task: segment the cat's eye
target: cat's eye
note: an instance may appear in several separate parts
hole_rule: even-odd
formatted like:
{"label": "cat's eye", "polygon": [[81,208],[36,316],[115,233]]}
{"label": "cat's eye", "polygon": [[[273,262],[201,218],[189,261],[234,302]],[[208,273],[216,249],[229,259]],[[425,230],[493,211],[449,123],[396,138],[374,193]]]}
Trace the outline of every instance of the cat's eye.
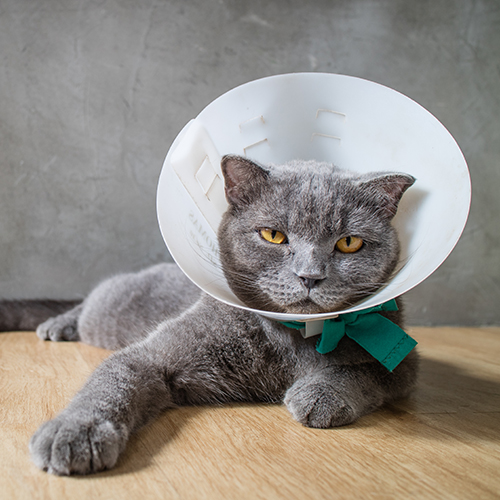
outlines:
{"label": "cat's eye", "polygon": [[287,239],[285,235],[279,231],[267,228],[259,229],[259,233],[262,238],[267,241],[271,243],[277,244],[281,244],[286,243]]}
{"label": "cat's eye", "polygon": [[345,253],[352,253],[356,252],[361,248],[363,244],[363,240],[361,238],[353,236],[348,236],[341,239],[336,243],[336,247],[340,252]]}

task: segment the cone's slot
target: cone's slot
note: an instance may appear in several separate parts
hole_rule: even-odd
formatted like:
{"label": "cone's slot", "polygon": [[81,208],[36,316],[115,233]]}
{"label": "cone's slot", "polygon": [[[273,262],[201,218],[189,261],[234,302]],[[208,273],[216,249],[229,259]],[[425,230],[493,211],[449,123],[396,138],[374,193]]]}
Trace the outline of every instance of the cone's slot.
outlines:
{"label": "cone's slot", "polygon": [[[242,148],[245,156],[247,155],[247,150],[254,148],[265,143],[269,144],[266,129],[266,121],[263,115],[261,114],[245,120],[238,125],[240,134],[242,134],[243,144],[248,144]],[[256,154],[254,150],[252,154]]]}
{"label": "cone's slot", "polygon": [[344,119],[346,118],[346,114],[338,111],[327,109],[321,108],[317,110],[316,114],[316,118],[317,120],[320,115],[320,113],[329,113],[343,117]]}
{"label": "cone's slot", "polygon": [[218,177],[212,165],[208,156],[206,156],[203,162],[197,172],[195,176],[203,191],[209,200],[210,198],[208,194],[216,178]]}
{"label": "cone's slot", "polygon": [[316,137],[323,137],[333,139],[340,141],[341,141],[341,138],[337,136],[330,135],[314,132],[311,136],[311,141]]}
{"label": "cone's slot", "polygon": [[265,138],[261,140],[247,146],[243,148],[245,156],[247,155],[247,150],[248,150],[255,147],[260,145],[266,143],[269,145],[269,142],[267,138]]}
{"label": "cone's slot", "polygon": [[260,115],[244,121],[239,124],[240,131],[242,131],[246,129],[250,126],[255,123],[256,120],[262,122],[260,123],[265,124],[265,120],[263,116],[264,115]]}
{"label": "cone's slot", "polygon": [[316,112],[316,126],[317,130],[311,134],[311,142],[317,137],[332,139],[339,142],[341,141],[341,133],[344,126],[347,116],[346,114],[335,110],[323,108],[319,108]]}

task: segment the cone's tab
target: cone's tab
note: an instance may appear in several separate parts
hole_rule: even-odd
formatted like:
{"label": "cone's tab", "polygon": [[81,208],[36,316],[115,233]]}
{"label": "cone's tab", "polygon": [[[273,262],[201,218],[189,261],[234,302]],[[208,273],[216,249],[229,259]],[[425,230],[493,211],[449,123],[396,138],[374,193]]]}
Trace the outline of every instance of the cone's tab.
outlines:
{"label": "cone's tab", "polygon": [[303,337],[306,338],[319,335],[322,331],[323,329],[324,321],[318,320],[316,321],[309,321],[305,323],[305,328],[301,332]]}
{"label": "cone's tab", "polygon": [[212,229],[216,233],[222,216],[228,205],[225,199],[222,174],[220,165],[221,157],[204,126],[198,120],[193,120],[185,133],[173,151],[170,161],[171,167],[178,177],[188,194]]}

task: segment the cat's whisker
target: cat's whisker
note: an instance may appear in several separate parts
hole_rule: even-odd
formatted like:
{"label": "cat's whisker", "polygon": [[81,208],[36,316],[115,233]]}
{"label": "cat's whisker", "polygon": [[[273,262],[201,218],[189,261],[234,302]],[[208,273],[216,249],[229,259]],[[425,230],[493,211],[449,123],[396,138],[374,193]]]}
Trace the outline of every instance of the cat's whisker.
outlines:
{"label": "cat's whisker", "polygon": [[[208,247],[203,247],[199,244],[195,246],[190,240],[189,244],[199,259],[201,261],[207,264],[209,264],[209,268],[213,271],[214,270],[222,275],[223,274],[222,267],[219,262],[215,262],[212,258],[207,258],[207,254],[210,254],[210,250]],[[206,253],[203,250],[206,248]]]}

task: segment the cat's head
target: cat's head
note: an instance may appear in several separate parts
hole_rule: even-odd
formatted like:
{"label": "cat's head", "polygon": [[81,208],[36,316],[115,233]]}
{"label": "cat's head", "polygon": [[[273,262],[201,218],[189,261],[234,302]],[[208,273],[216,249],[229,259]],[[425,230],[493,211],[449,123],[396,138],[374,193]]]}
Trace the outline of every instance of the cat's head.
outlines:
{"label": "cat's head", "polygon": [[269,311],[304,314],[336,311],[353,305],[385,284],[397,265],[399,254],[399,245],[396,233],[391,224],[404,191],[416,180],[410,175],[399,173],[352,174],[328,164],[311,161],[295,161],[280,165],[262,166],[246,158],[229,155],[222,159],[226,195],[229,207],[222,220],[219,230],[220,257],[226,279],[233,292],[249,307]]}

